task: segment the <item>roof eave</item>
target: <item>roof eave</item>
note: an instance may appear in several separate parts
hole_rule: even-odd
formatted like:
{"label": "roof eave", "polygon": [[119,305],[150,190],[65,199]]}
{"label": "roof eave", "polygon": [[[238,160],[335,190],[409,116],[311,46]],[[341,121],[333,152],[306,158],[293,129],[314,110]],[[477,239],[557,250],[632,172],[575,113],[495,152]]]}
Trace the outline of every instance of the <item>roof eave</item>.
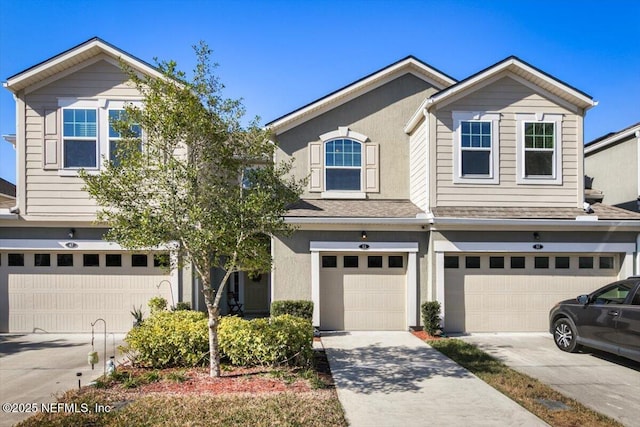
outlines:
{"label": "roof eave", "polygon": [[599,150],[613,144],[630,136],[634,135],[640,139],[640,124],[637,125],[632,127],[614,134],[609,137],[599,141],[585,144],[584,153],[586,155]]}
{"label": "roof eave", "polygon": [[385,78],[405,68],[409,73],[413,69],[419,71],[424,75],[427,75],[432,82],[439,88],[444,88],[456,83],[456,80],[412,56],[410,56],[390,65],[340,89],[314,101],[300,108],[278,118],[266,124],[266,126],[276,132],[281,132],[290,128],[292,123],[296,123],[302,118],[306,116],[315,117],[312,112],[319,111],[325,111],[322,109],[333,104],[336,106],[343,104],[338,100],[344,99],[346,100],[351,99],[348,95],[355,94],[369,86],[373,88],[378,87],[374,84],[379,81],[384,81]]}
{"label": "roof eave", "polygon": [[289,224],[352,224],[375,225],[425,225],[429,224],[431,220],[427,217],[423,218],[375,218],[353,217],[285,217],[285,222]]}
{"label": "roof eave", "polygon": [[449,98],[466,90],[495,75],[504,71],[508,71],[510,67],[517,67],[534,76],[551,84],[567,94],[567,101],[577,106],[585,111],[597,105],[597,101],[595,101],[588,95],[578,90],[550,75],[517,58],[512,56],[505,59],[461,81],[456,84],[433,95],[430,99],[430,104],[435,104],[440,103]]}
{"label": "roof eave", "polygon": [[512,226],[539,226],[580,228],[585,227],[603,227],[610,228],[614,227],[623,228],[631,228],[640,229],[640,220],[611,220],[589,219],[568,219],[564,220],[554,219],[515,219],[493,218],[470,218],[448,217],[434,217],[433,222],[434,226],[441,225],[466,226],[498,226],[506,228]]}
{"label": "roof eave", "polygon": [[31,67],[16,74],[10,77],[2,85],[14,94],[25,88],[37,83],[37,76],[50,68],[70,63],[74,57],[96,48],[108,55],[123,61],[128,65],[140,72],[157,77],[162,77],[162,73],[151,65],[108,43],[96,37]]}

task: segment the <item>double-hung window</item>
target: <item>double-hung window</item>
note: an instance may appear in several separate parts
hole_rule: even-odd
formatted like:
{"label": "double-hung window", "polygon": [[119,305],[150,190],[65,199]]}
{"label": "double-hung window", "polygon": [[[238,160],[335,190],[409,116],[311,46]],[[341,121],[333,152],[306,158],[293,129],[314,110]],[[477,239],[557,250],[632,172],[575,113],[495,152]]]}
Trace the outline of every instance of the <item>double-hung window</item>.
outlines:
{"label": "double-hung window", "polygon": [[[123,136],[113,126],[114,122],[125,119],[126,117],[126,112],[122,109],[113,109],[108,110],[109,126],[109,160],[113,162],[116,166],[120,164],[121,157],[124,153],[125,148],[122,144],[122,140]],[[132,124],[130,127],[131,134],[129,136],[137,139],[138,141],[137,150],[141,151],[141,129],[139,124]]]}
{"label": "double-hung window", "polygon": [[454,126],[453,139],[454,158],[453,183],[464,183],[495,184],[499,182],[498,159],[499,152],[498,148],[499,114],[495,113],[457,112],[453,113]]}
{"label": "double-hung window", "polygon": [[[62,176],[75,176],[81,168],[95,173],[101,168],[103,159],[119,162],[118,157],[122,151],[118,148],[125,136],[136,138],[139,142],[137,149],[141,149],[141,127],[137,124],[132,124],[129,135],[121,135],[112,124],[124,116],[126,105],[135,101],[122,101],[101,99],[58,98],[58,104],[60,115],[59,121],[61,132],[60,136],[62,159],[61,165],[56,159],[56,141],[52,137],[48,141],[45,165],[50,169],[57,168]],[[55,135],[56,124],[55,114],[46,117],[47,134]]]}
{"label": "double-hung window", "polygon": [[98,154],[99,150],[98,133],[98,122],[97,109],[85,108],[63,108],[63,124],[62,128],[63,132],[63,167],[69,169],[98,169]]}
{"label": "double-hung window", "polygon": [[325,174],[326,190],[361,191],[362,161],[362,156],[361,143],[350,139],[336,139],[325,143]]}
{"label": "double-hung window", "polygon": [[523,184],[562,184],[561,145],[561,136],[562,115],[556,114],[516,114],[517,130],[516,142],[517,146],[517,182]]}

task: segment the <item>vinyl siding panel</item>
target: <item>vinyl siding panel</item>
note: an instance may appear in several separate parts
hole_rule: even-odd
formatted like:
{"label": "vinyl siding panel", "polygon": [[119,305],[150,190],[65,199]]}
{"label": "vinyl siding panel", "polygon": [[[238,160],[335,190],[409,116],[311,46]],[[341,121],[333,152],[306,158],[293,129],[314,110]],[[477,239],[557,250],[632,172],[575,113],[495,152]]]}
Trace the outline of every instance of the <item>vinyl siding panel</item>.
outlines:
{"label": "vinyl siding panel", "polygon": [[410,200],[419,207],[426,211],[427,207],[426,168],[426,126],[427,120],[423,121],[414,133],[409,137],[410,151]]}
{"label": "vinyl siding panel", "polygon": [[[579,161],[578,139],[580,122],[578,116],[509,77],[505,77],[478,90],[435,111],[436,119],[436,149],[435,154],[436,206],[547,206],[572,207],[577,205],[577,194],[580,188],[578,179]],[[497,112],[501,113],[499,128],[499,184],[453,183],[453,111]],[[535,114],[533,113],[559,114],[563,116],[561,138],[562,184],[518,184],[516,180],[517,168],[517,129],[516,114]]]}
{"label": "vinyl siding panel", "polygon": [[[44,141],[45,111],[58,110],[56,121],[58,127],[56,135],[47,135],[45,139],[58,141],[58,161],[61,165],[60,137],[61,133],[60,124],[61,116],[58,106],[58,98],[70,98],[124,100],[139,97],[138,92],[126,82],[126,76],[117,66],[102,60],[90,64],[74,73],[54,81],[47,85],[25,95],[25,130],[26,148],[25,152],[26,186],[26,214],[36,216],[51,216],[66,215],[83,216],[90,220],[95,216],[96,205],[82,189],[84,185],[83,180],[76,176],[61,176],[55,166],[44,168]],[[99,158],[106,154],[106,138],[101,144]]]}

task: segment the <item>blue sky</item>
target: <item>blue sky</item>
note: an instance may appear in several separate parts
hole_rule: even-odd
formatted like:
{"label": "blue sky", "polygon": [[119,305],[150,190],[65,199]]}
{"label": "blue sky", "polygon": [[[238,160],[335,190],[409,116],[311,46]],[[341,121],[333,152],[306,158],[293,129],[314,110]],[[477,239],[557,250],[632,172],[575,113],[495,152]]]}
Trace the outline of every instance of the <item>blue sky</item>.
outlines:
{"label": "blue sky", "polygon": [[[640,121],[640,36],[637,20],[640,15],[640,1],[632,0],[439,1],[297,1],[117,0],[105,1],[69,0],[0,0],[0,81],[96,35],[145,61],[153,62],[153,57],[176,60],[181,69],[191,70],[194,62],[192,46],[200,40],[206,41],[214,50],[214,58],[220,65],[217,72],[226,86],[225,96],[243,99],[249,116],[259,115],[265,123],[411,54],[457,79],[461,79],[513,54],[594,97],[600,104],[588,112],[585,122],[585,142]],[[0,134],[15,133],[15,105],[11,94],[4,87],[0,91]],[[15,183],[15,155],[11,145],[3,140],[0,144],[0,176]]]}

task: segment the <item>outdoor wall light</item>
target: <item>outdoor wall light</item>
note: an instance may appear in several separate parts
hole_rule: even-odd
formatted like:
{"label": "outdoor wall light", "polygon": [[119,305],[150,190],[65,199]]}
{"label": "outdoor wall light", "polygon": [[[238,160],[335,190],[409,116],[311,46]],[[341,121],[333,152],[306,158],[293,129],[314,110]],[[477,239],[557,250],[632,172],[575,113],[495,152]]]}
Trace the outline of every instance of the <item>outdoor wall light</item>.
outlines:
{"label": "outdoor wall light", "polygon": [[71,228],[68,233],[68,237],[71,239],[73,239],[75,235],[75,229],[73,228]]}
{"label": "outdoor wall light", "polygon": [[362,239],[365,240],[367,239],[367,235],[366,231],[362,231],[361,236]]}
{"label": "outdoor wall light", "polygon": [[540,234],[538,232],[534,232],[533,235],[534,240],[539,241],[540,239]]}

